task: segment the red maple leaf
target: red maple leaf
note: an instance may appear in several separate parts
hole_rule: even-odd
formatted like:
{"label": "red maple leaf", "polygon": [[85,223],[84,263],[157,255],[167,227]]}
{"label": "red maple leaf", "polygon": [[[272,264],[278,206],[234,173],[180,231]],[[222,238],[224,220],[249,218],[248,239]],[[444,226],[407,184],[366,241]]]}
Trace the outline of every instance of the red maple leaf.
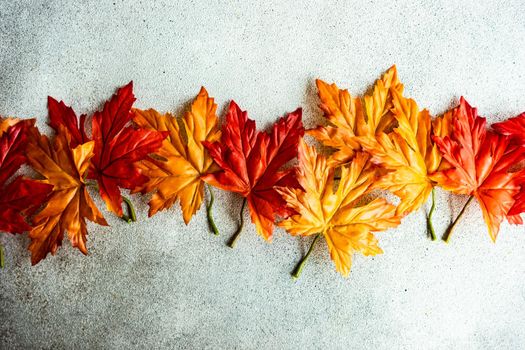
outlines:
{"label": "red maple leaf", "polygon": [[[476,108],[472,108],[462,97],[459,106],[453,110],[453,130],[450,136],[442,138],[433,137],[444,157],[448,162],[450,166],[436,173],[431,177],[446,190],[459,194],[465,194],[470,196],[467,205],[474,197],[478,200],[491,238],[495,242],[501,222],[506,218],[510,222],[515,224],[522,223],[521,218],[509,212],[516,202],[516,197],[520,190],[520,172],[511,172],[512,166],[522,157],[521,153],[517,152],[517,147],[511,144],[508,137],[487,130],[485,118],[479,117]],[[447,232],[444,239],[448,239],[454,227],[464,210],[460,214]]]}
{"label": "red maple leaf", "polygon": [[[525,158],[525,111],[519,115],[502,122],[494,124],[493,127],[498,133],[509,136],[514,144],[519,147],[515,152],[520,153],[521,159]],[[516,202],[509,212],[509,215],[518,215],[521,213],[525,212],[525,170],[522,170],[517,178],[521,186],[520,193],[515,198]],[[521,167],[525,166],[523,163]]]}
{"label": "red maple leaf", "polygon": [[522,146],[525,146],[525,111],[519,115],[502,122],[497,123],[492,126],[498,133],[512,137],[513,142]]}
{"label": "red maple leaf", "polygon": [[15,233],[20,233],[31,230],[31,226],[26,222],[26,217],[32,215],[40,206],[47,197],[53,187],[46,184],[19,176],[9,183],[6,183],[11,177],[26,161],[27,129],[34,126],[34,120],[21,121],[10,127],[0,136],[0,231]]}
{"label": "red maple leaf", "polygon": [[230,104],[220,142],[204,143],[210,154],[221,170],[203,177],[204,181],[224,190],[237,193],[244,197],[248,204],[252,222],[256,225],[258,234],[270,241],[271,237],[276,216],[286,217],[293,213],[279,193],[275,190],[275,186],[284,187],[298,187],[295,170],[291,169],[281,170],[283,165],[297,156],[298,143],[304,132],[301,118],[303,113],[300,108],[277,121],[274,125],[270,133],[257,131],[255,121],[248,119],[247,111],[242,111],[233,100]]}
{"label": "red maple leaf", "polygon": [[[94,156],[91,161],[88,177],[97,181],[100,193],[109,210],[122,217],[122,199],[120,188],[133,189],[144,184],[148,178],[141,174],[135,163],[143,159],[161,147],[163,139],[168,135],[166,133],[138,128],[131,124],[133,116],[131,112],[132,105],[135,100],[132,82],[119,89],[105,105],[101,111],[96,111],[92,117],[92,135],[91,139],[95,141]],[[71,148],[90,140],[85,131],[84,127],[86,119],[85,114],[78,118],[73,110],[62,102],[58,102],[50,97],[48,100],[50,116],[50,124],[56,131],[61,124],[67,129],[71,137]]]}

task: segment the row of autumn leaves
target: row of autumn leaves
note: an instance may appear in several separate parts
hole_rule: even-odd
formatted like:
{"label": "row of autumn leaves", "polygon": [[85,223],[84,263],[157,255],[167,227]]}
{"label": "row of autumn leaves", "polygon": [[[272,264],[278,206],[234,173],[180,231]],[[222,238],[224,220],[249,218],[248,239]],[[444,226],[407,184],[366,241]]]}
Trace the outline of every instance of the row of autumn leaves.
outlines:
{"label": "row of autumn leaves", "polygon": [[[235,102],[231,101],[221,132],[216,113],[217,106],[203,87],[182,119],[150,110],[133,109],[134,96],[131,83],[123,87],[89,120],[84,114],[78,118],[71,107],[48,97],[49,125],[56,131],[52,138],[42,135],[34,125],[34,120],[1,119],[0,124],[0,230],[13,233],[29,231],[32,264],[36,264],[50,253],[56,254],[66,232],[73,246],[86,255],[86,219],[101,225],[108,224],[88,193],[88,186],[96,188],[110,211],[130,222],[136,219],[130,201],[121,195],[121,188],[130,189],[132,193],[151,193],[149,216],[171,207],[179,200],[184,221],[188,224],[203,202],[205,183],[244,196],[238,229],[229,245],[234,245],[242,229],[243,208],[248,204],[251,220],[262,237],[270,241],[275,222],[293,235],[315,236],[312,247],[320,236],[324,237],[336,269],[345,276],[349,274],[353,252],[371,255],[383,253],[373,233],[397,226],[404,216],[421,208],[437,185],[456,194],[468,195],[478,200],[492,241],[496,239],[501,222],[505,219],[514,224],[522,224],[520,213],[525,212],[525,169],[515,166],[525,159],[525,113],[487,129],[485,120],[462,98],[458,106],[433,120],[427,110],[420,110],[414,100],[405,97],[394,66],[388,70],[363,99],[353,97],[346,91],[317,79],[320,106],[329,124],[306,132],[334,151],[327,157],[303,141],[304,130],[299,109],[278,120],[269,133],[257,131],[255,124]],[[42,179],[10,178],[26,162],[41,175]],[[397,207],[381,197],[366,201],[372,190],[388,190],[400,199]],[[213,193],[209,187],[211,197],[207,207],[208,220],[214,232],[218,233],[211,214]],[[298,277],[310,253],[311,247],[292,274]],[[434,206],[433,202],[427,221],[430,236],[435,239],[431,218]],[[285,164],[297,157],[298,166],[283,168]],[[461,213],[443,237],[447,241]],[[91,137],[85,132],[85,123],[91,119]],[[124,213],[122,203],[126,203],[128,215]]]}

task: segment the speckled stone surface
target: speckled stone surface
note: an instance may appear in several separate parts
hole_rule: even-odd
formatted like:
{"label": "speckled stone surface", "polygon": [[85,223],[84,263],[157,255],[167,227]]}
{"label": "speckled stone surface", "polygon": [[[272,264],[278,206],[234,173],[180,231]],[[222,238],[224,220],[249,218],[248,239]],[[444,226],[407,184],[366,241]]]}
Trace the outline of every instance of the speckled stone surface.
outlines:
{"label": "speckled stone surface", "polygon": [[[241,201],[235,196],[221,192],[216,199],[215,214],[222,236],[210,235],[203,210],[185,227],[178,207],[147,219],[146,198],[134,197],[140,220],[131,226],[107,214],[111,228],[89,225],[88,256],[84,257],[66,241],[58,254],[31,268],[26,236],[0,235],[0,240],[6,249],[6,268],[0,271],[0,348],[93,349],[101,348],[138,349],[164,348],[283,349],[323,348],[338,349],[525,349],[525,229],[504,224],[496,245],[491,243],[477,204],[470,207],[449,245],[426,239],[424,211],[411,214],[398,229],[378,234],[385,254],[374,258],[356,256],[350,278],[344,279],[335,272],[324,243],[318,245],[300,280],[294,283],[288,274],[309,244],[277,230],[273,244],[266,244],[249,224],[235,251],[225,247],[225,241],[234,230]],[[263,129],[283,113],[302,105],[307,127],[321,121],[314,83],[316,77],[335,82],[357,94],[364,93],[388,66],[396,63],[407,94],[435,115],[446,111],[463,95],[493,122],[525,111],[525,3],[521,1],[410,1],[392,2],[184,1],[11,1],[0,1],[0,114],[37,118],[39,126],[47,130],[46,95],[70,102],[78,112],[92,113],[120,86],[134,79],[138,106],[180,113],[203,84],[216,99],[221,113],[230,99],[235,99]],[[457,214],[466,199],[439,191],[435,226],[442,233],[453,215]]]}

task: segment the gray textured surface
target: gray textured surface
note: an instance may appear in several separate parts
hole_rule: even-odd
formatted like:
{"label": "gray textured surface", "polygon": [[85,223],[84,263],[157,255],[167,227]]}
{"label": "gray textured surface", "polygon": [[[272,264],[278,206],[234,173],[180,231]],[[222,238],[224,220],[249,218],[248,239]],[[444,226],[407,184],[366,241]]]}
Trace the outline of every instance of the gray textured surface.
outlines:
{"label": "gray textured surface", "polygon": [[[135,198],[141,222],[130,226],[107,215],[111,228],[89,227],[88,247],[91,255],[84,257],[66,242],[59,253],[31,269],[26,236],[0,236],[7,251],[6,268],[0,272],[0,349],[28,348],[358,348],[381,349],[431,348],[454,349],[525,348],[525,228],[503,225],[497,245],[491,244],[477,206],[471,206],[449,246],[426,239],[423,211],[408,216],[399,228],[378,235],[386,254],[375,258],[357,257],[349,280],[337,276],[323,244],[316,249],[301,279],[295,284],[288,275],[308,244],[278,230],[273,245],[264,244],[249,224],[235,252],[223,244],[235,227],[240,199],[221,193],[215,211],[222,237],[209,235],[203,210],[185,227],[178,207],[147,220],[145,207]],[[525,110],[525,3],[521,1],[445,1],[362,3],[265,1],[263,5],[241,1],[237,3],[211,1],[171,2],[84,1],[82,5],[67,1],[2,1],[0,5],[0,114],[36,118],[45,129],[47,94],[69,101],[79,112],[92,112],[119,87],[133,78],[139,107],[154,107],[163,111],[178,111],[205,85],[223,108],[233,98],[264,128],[279,115],[302,105],[309,127],[320,120],[313,80],[317,76],[361,93],[394,62],[409,95],[438,115],[463,95],[493,122]],[[437,232],[442,232],[465,199],[439,193],[436,220]]]}

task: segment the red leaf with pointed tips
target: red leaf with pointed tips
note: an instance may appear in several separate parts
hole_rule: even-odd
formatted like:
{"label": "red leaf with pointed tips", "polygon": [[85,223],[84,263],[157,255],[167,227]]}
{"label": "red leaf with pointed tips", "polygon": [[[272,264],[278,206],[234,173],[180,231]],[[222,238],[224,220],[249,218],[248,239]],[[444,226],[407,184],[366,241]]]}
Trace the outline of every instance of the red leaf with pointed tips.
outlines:
{"label": "red leaf with pointed tips", "polygon": [[509,136],[518,144],[525,146],[525,111],[519,115],[515,117],[499,123],[494,124],[493,127],[500,134]]}
{"label": "red leaf with pointed tips", "polygon": [[36,181],[19,176],[11,182],[6,184],[7,180],[27,161],[26,154],[27,137],[26,135],[27,129],[34,124],[34,120],[28,120],[26,121],[21,121],[9,127],[5,133],[1,134],[0,141],[0,231],[15,233],[21,233],[25,231],[29,231],[32,227],[26,222],[26,217],[32,215],[37,208],[41,205],[51,190],[52,186]]}
{"label": "red leaf with pointed tips", "polygon": [[297,156],[298,143],[304,132],[301,118],[303,110],[299,109],[276,121],[270,133],[257,131],[255,121],[248,119],[247,112],[240,109],[236,103],[231,101],[220,142],[204,143],[213,159],[221,169],[220,171],[203,177],[204,181],[225,190],[235,192],[246,198],[249,206],[251,219],[256,226],[258,233],[268,240],[272,237],[273,226],[276,216],[286,217],[293,213],[274,187],[299,187],[294,169],[280,170],[283,165]]}
{"label": "red leaf with pointed tips", "polygon": [[[517,156],[522,159],[525,158],[525,111],[519,115],[506,121],[494,124],[493,127],[498,133],[511,137],[513,143],[520,147],[516,152],[521,154]],[[515,198],[516,202],[509,212],[509,215],[518,215],[521,213],[525,212],[525,170],[523,170],[518,177],[518,181],[521,186],[521,191]]]}
{"label": "red leaf with pointed tips", "polygon": [[[95,112],[92,118],[92,139],[95,143],[94,148],[94,155],[91,161],[88,177],[98,182],[100,193],[109,210],[120,216],[122,215],[121,197],[120,188],[133,189],[144,184],[148,178],[140,173],[136,163],[161,147],[162,141],[167,135],[166,133],[136,128],[131,124],[132,117],[131,110],[134,99],[132,81],[129,84],[119,89],[104,106],[102,111]],[[62,102],[49,98],[50,124],[57,131],[59,126],[64,126],[71,137],[72,148],[89,140],[84,129],[86,116],[82,115],[79,121],[73,110]]]}
{"label": "red leaf with pointed tips", "polygon": [[130,111],[135,98],[132,91],[132,81],[129,84],[121,88],[117,92],[104,106],[103,110],[95,113],[93,117],[93,139],[95,143],[94,155],[89,175],[90,178],[97,180],[102,198],[104,199],[109,209],[118,215],[122,215],[122,209],[121,204],[122,200],[119,187],[133,189],[144,184],[149,179],[140,173],[134,162],[142,160],[149,154],[154,152],[161,147],[163,139],[168,135],[166,133],[142,129],[136,129],[129,124],[133,117]]}
{"label": "red leaf with pointed tips", "polygon": [[451,166],[434,174],[433,179],[439,183],[443,188],[454,193],[470,195],[476,198],[480,204],[491,239],[496,240],[501,222],[506,218],[513,223],[521,223],[521,219],[510,213],[520,189],[519,182],[519,173],[511,172],[511,168],[520,157],[520,154],[516,152],[516,146],[510,144],[507,136],[499,135],[486,129],[486,119],[477,115],[477,109],[470,106],[465,99],[461,98],[460,105],[453,110],[453,130],[451,135],[443,138],[435,137],[434,139],[444,157]]}

